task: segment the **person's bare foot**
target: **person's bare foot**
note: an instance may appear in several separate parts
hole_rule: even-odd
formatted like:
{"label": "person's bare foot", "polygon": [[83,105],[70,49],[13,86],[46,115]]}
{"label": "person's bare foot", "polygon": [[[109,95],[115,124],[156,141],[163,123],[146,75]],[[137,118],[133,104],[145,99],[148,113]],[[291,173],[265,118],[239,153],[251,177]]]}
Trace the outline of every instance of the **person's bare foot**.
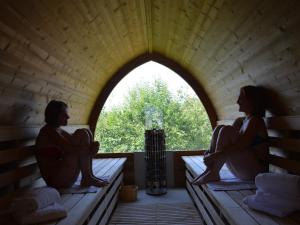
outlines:
{"label": "person's bare foot", "polygon": [[80,185],[84,187],[90,186],[103,187],[109,184],[109,182],[105,180],[100,179],[95,177],[87,177],[89,178],[85,178],[81,180],[81,184]]}
{"label": "person's bare foot", "polygon": [[220,180],[220,177],[218,173],[214,173],[211,171],[209,171],[205,174],[204,174],[197,179],[198,180],[193,181],[193,183],[191,184],[198,185],[205,184],[209,182],[218,181]]}

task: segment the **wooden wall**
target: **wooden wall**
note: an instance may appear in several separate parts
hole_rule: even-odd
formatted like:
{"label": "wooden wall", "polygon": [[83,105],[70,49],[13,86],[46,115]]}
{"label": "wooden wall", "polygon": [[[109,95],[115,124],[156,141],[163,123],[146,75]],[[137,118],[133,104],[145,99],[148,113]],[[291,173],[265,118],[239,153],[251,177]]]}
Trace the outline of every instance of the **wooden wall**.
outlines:
{"label": "wooden wall", "polygon": [[43,110],[50,99],[60,99],[70,104],[70,124],[87,124],[97,98],[114,74],[125,65],[140,55],[147,53],[157,53],[177,63],[191,73],[202,86],[216,111],[218,120],[231,119],[238,115],[236,101],[240,87],[247,84],[264,85],[270,89],[271,98],[283,104],[278,107],[286,109],[280,115],[298,116],[300,112],[299,40],[300,36],[300,1],[296,0],[277,1],[273,0],[110,0],[0,0],[0,126],[30,126],[43,124]]}

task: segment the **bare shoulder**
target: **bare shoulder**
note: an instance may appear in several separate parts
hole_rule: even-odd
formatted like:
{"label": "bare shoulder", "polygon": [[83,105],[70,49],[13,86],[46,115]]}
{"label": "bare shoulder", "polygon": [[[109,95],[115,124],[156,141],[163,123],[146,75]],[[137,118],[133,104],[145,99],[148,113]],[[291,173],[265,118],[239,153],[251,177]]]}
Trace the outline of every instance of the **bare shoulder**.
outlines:
{"label": "bare shoulder", "polygon": [[40,130],[38,136],[36,140],[36,146],[39,147],[43,147],[51,145],[51,141],[53,138],[55,130],[54,129],[49,127],[50,126],[44,125]]}

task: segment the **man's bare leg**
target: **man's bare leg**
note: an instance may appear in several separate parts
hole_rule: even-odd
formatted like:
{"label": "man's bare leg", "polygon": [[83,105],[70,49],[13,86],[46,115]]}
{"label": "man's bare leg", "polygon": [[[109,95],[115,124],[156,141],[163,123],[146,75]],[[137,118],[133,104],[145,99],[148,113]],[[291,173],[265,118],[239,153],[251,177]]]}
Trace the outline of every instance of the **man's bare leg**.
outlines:
{"label": "man's bare leg", "polygon": [[98,187],[102,187],[108,184],[108,182],[99,178],[98,178],[93,175],[92,166],[92,154],[98,146],[95,142],[91,142],[91,138],[87,131],[84,129],[79,129],[81,130],[77,130],[74,134],[74,138],[79,146],[82,146],[82,148],[79,152],[79,164],[82,175],[81,185],[84,186],[88,186],[93,185]]}

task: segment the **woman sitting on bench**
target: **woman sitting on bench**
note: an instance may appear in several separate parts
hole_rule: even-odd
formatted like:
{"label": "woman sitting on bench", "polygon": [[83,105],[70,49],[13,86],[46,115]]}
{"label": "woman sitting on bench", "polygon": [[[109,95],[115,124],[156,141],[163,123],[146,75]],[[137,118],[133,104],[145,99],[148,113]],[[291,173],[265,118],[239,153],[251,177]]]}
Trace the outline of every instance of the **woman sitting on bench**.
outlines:
{"label": "woman sitting on bench", "polygon": [[99,148],[99,143],[93,141],[93,137],[91,131],[87,129],[78,129],[72,135],[60,128],[60,126],[66,126],[69,118],[67,110],[67,106],[64,102],[52,100],[47,106],[45,112],[45,119],[46,125],[41,129],[37,138],[36,147],[36,152],[38,163],[42,176],[48,185],[57,188],[64,188],[72,186],[78,177],[80,170],[82,175],[81,186],[92,186],[102,187],[108,184],[107,181],[98,178],[93,175],[92,166],[92,158],[97,152]]}
{"label": "woman sitting on bench", "polygon": [[204,155],[204,162],[207,168],[202,174],[194,179],[193,184],[203,184],[208,182],[220,180],[219,172],[225,162],[232,173],[238,178],[245,180],[253,180],[258,173],[267,172],[268,168],[266,161],[269,149],[268,150],[267,137],[267,130],[263,118],[262,118],[265,114],[264,98],[261,94],[261,89],[254,86],[245,86],[240,89],[240,93],[237,102],[239,106],[239,111],[244,112],[246,116],[235,120],[232,126],[226,126],[222,125],[216,127],[213,133],[210,148]]}

